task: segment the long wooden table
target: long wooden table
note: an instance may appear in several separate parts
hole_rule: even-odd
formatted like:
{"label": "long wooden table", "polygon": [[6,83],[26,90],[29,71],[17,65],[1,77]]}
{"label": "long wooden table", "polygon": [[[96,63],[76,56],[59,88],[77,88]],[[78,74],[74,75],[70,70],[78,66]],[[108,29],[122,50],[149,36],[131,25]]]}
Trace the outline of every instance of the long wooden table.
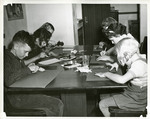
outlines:
{"label": "long wooden table", "polygon": [[[23,92],[30,93],[34,93],[32,92],[41,93],[46,92],[49,94],[54,93],[58,93],[60,97],[64,104],[64,116],[87,116],[87,99],[86,95],[87,91],[92,90],[99,90],[112,89],[123,88],[127,86],[125,85],[118,84],[110,80],[96,81],[86,81],[86,75],[85,73],[75,72],[75,69],[71,69],[67,70],[62,69],[59,63],[58,63],[53,65],[57,66],[58,71],[59,70],[61,70],[61,71],[52,82],[51,82],[44,88],[38,88],[34,87],[29,88],[15,87],[8,88],[8,92],[12,94],[13,93],[25,93]],[[41,78],[39,74],[38,78],[42,80],[43,76],[42,74]],[[50,72],[51,72],[51,70],[47,70]]]}

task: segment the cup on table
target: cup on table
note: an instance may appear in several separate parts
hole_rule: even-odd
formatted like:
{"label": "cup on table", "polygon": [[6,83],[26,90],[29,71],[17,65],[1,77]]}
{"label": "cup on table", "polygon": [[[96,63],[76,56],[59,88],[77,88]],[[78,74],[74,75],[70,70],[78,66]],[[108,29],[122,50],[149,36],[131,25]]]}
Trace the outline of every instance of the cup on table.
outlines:
{"label": "cup on table", "polygon": [[83,55],[82,58],[82,65],[85,66],[89,66],[89,55]]}

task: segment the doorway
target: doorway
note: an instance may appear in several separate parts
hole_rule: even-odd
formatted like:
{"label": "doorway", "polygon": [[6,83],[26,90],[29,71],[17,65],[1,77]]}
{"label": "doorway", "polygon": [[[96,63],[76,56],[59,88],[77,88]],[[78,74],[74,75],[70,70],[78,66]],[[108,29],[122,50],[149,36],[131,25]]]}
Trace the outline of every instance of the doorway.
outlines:
{"label": "doorway", "polygon": [[82,10],[84,30],[84,45],[98,45],[99,42],[102,41],[103,37],[101,30],[102,28],[101,29],[101,24],[103,19],[110,16],[110,4],[82,4]]}

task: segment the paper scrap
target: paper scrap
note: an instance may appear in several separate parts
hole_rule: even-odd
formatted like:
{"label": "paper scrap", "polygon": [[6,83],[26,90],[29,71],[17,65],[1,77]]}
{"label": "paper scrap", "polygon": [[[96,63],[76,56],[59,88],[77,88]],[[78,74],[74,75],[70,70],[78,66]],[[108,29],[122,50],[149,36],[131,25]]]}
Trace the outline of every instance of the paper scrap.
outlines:
{"label": "paper scrap", "polygon": [[77,71],[83,72],[87,73],[92,72],[91,69],[90,70],[88,66],[83,66],[85,67],[77,67]]}

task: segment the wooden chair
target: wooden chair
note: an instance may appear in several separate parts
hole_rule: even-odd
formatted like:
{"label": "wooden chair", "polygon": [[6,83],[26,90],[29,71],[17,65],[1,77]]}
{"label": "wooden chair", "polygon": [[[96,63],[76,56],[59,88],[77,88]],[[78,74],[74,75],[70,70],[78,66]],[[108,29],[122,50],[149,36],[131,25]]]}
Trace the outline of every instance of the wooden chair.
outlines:
{"label": "wooden chair", "polygon": [[147,36],[145,36],[143,41],[140,45],[140,53],[142,54],[146,54],[147,57]]}
{"label": "wooden chair", "polygon": [[121,109],[117,108],[119,107],[114,107],[112,106],[108,108],[110,109],[109,110],[111,114],[111,117],[140,117],[142,115],[144,117],[146,117],[147,111],[148,110],[142,111],[128,111]]}

